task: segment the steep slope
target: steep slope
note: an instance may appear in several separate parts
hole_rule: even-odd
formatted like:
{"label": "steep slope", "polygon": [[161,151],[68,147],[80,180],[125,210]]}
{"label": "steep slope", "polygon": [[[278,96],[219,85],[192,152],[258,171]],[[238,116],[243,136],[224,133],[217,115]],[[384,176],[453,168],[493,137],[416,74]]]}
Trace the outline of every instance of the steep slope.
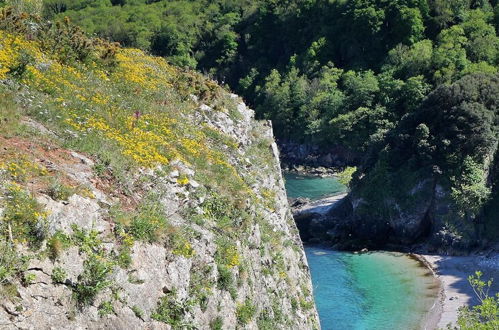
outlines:
{"label": "steep slope", "polygon": [[389,132],[386,139],[370,155],[355,175],[350,196],[334,207],[327,218],[316,222],[311,231],[328,239],[355,248],[368,245],[378,247],[393,244],[408,246],[425,242],[428,249],[452,252],[457,250],[466,251],[497,243],[499,224],[497,220],[498,191],[497,154],[499,142],[499,76],[495,74],[474,74],[464,77],[450,86],[442,86],[430,94],[415,112],[404,117],[396,128]]}
{"label": "steep slope", "polygon": [[87,37],[68,22],[51,25],[31,16],[14,14],[7,9],[0,13],[0,327],[5,328],[170,328],[210,328],[311,329],[319,327],[312,296],[310,277],[303,249],[288,206],[271,125],[253,120],[253,112],[239,99],[198,74],[177,69],[162,59],[150,57],[138,50],[128,49]]}

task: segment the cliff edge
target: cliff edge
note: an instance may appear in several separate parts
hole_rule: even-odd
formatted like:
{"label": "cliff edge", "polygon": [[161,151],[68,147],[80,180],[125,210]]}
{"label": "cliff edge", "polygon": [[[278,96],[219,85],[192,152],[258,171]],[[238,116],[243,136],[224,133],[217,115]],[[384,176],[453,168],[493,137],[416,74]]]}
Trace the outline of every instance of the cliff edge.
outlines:
{"label": "cliff edge", "polygon": [[4,8],[0,13],[0,328],[117,329],[209,329],[319,329],[306,258],[287,201],[271,124],[254,120],[253,113],[239,98],[198,74],[170,66],[165,60],[89,37],[68,22],[53,24],[23,14],[17,15]]}

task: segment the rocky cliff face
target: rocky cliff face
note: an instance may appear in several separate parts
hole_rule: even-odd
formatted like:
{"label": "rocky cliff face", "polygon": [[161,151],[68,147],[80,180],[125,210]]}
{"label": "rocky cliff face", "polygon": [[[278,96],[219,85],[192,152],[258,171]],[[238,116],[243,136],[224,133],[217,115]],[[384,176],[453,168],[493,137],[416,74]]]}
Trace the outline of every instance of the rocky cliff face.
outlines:
{"label": "rocky cliff face", "polygon": [[[49,169],[51,176],[56,175],[85,188],[82,192],[70,193],[67,199],[59,200],[49,193],[37,191],[35,183],[27,182],[27,188],[35,190],[36,200],[46,213],[47,237],[61,236],[63,241],[42,241],[41,253],[36,253],[18,243],[15,252],[27,257],[21,278],[10,278],[8,282],[12,295],[2,301],[0,320],[1,328],[43,328],[76,329],[93,328],[112,329],[188,327],[199,328],[255,328],[310,329],[318,327],[306,259],[287,202],[271,125],[253,121],[253,114],[242,102],[236,107],[243,117],[237,124],[221,114],[207,121],[214,127],[220,126],[241,145],[241,157],[234,158],[233,162],[241,162],[246,175],[254,180],[251,190],[261,201],[250,206],[251,210],[246,219],[227,219],[227,221],[244,221],[226,235],[206,213],[204,203],[209,196],[209,189],[192,179],[186,184],[178,183],[180,172],[194,178],[196,169],[180,162],[175,163],[167,175],[159,176],[152,171],[142,170],[133,179],[146,182],[138,183],[143,191],[159,195],[158,207],[167,215],[171,231],[188,231],[187,238],[178,238],[181,242],[171,243],[172,238],[160,238],[156,243],[135,242],[126,247],[128,251],[126,267],[122,267],[113,260],[122,256],[126,244],[117,233],[117,226],[111,218],[111,209],[119,199],[141,199],[138,195],[121,196],[94,173],[95,161],[84,155],[49,143],[48,147],[22,138],[3,139],[3,146],[33,153],[33,166]],[[84,281],[88,289],[97,291],[87,305],[79,305],[79,287]],[[247,151],[258,144],[262,155],[249,155]],[[214,111],[205,105],[200,105],[200,113]],[[93,279],[93,272],[104,272],[105,276]],[[2,170],[4,190],[8,170]],[[25,124],[41,128],[41,124],[31,121]],[[42,127],[47,137],[56,134]],[[51,252],[53,242],[62,246]],[[88,258],[102,259],[94,262]]]}
{"label": "rocky cliff face", "polygon": [[391,210],[390,214],[378,214],[374,211],[367,211],[373,207],[364,198],[353,192],[332,206],[329,213],[315,216],[309,219],[306,229],[309,239],[328,242],[341,249],[384,248],[390,247],[406,249],[417,247],[424,250],[444,252],[463,251],[476,247],[480,244],[475,225],[468,223],[463,219],[456,216],[450,196],[450,192],[432,180],[424,180],[414,186],[404,195],[391,196],[385,200],[385,207]]}
{"label": "rocky cliff face", "polygon": [[[36,18],[14,16],[2,11],[0,38],[0,328],[5,329],[314,329],[319,328],[306,259],[286,198],[277,150],[270,123],[254,121],[253,113],[235,96],[197,74],[176,69],[161,59],[150,57],[137,50],[121,49],[101,41],[88,39],[70,25],[47,25]],[[54,34],[62,37],[56,44],[50,44]]]}

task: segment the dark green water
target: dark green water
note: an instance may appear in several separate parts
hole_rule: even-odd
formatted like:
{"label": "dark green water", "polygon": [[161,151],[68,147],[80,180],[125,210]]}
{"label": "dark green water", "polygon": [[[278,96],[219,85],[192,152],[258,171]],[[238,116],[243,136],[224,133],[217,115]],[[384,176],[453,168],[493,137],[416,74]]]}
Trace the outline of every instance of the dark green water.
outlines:
{"label": "dark green water", "polygon": [[[437,293],[434,279],[420,263],[404,254],[383,252],[356,254],[314,247],[306,247],[306,253],[312,276],[314,295],[320,318],[322,329],[327,330],[403,330],[420,329],[425,315],[432,305]],[[294,178],[288,175],[286,185],[289,197],[301,197],[315,198],[344,191],[344,187],[338,188],[339,182],[331,183],[334,178],[323,179],[319,178]]]}

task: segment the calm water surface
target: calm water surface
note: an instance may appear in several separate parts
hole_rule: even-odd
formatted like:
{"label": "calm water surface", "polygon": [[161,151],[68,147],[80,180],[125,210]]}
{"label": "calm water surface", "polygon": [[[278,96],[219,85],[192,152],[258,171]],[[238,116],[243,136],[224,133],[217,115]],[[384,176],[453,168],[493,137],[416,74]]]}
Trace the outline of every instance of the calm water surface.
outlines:
{"label": "calm water surface", "polygon": [[312,199],[320,199],[325,197],[339,194],[347,191],[345,186],[338,182],[337,178],[331,177],[320,178],[322,177],[296,175],[298,174],[285,173],[284,176],[286,189],[288,197],[293,198],[304,197]]}
{"label": "calm water surface", "polygon": [[[314,247],[306,247],[306,253],[311,271],[315,298],[323,330],[403,330],[420,329],[424,316],[432,305],[437,292],[436,283],[426,268],[421,266],[419,262],[399,253],[377,252],[362,254],[355,254]],[[307,197],[313,199],[342,192],[346,189],[333,178],[319,178],[288,175],[286,185],[289,197]]]}

